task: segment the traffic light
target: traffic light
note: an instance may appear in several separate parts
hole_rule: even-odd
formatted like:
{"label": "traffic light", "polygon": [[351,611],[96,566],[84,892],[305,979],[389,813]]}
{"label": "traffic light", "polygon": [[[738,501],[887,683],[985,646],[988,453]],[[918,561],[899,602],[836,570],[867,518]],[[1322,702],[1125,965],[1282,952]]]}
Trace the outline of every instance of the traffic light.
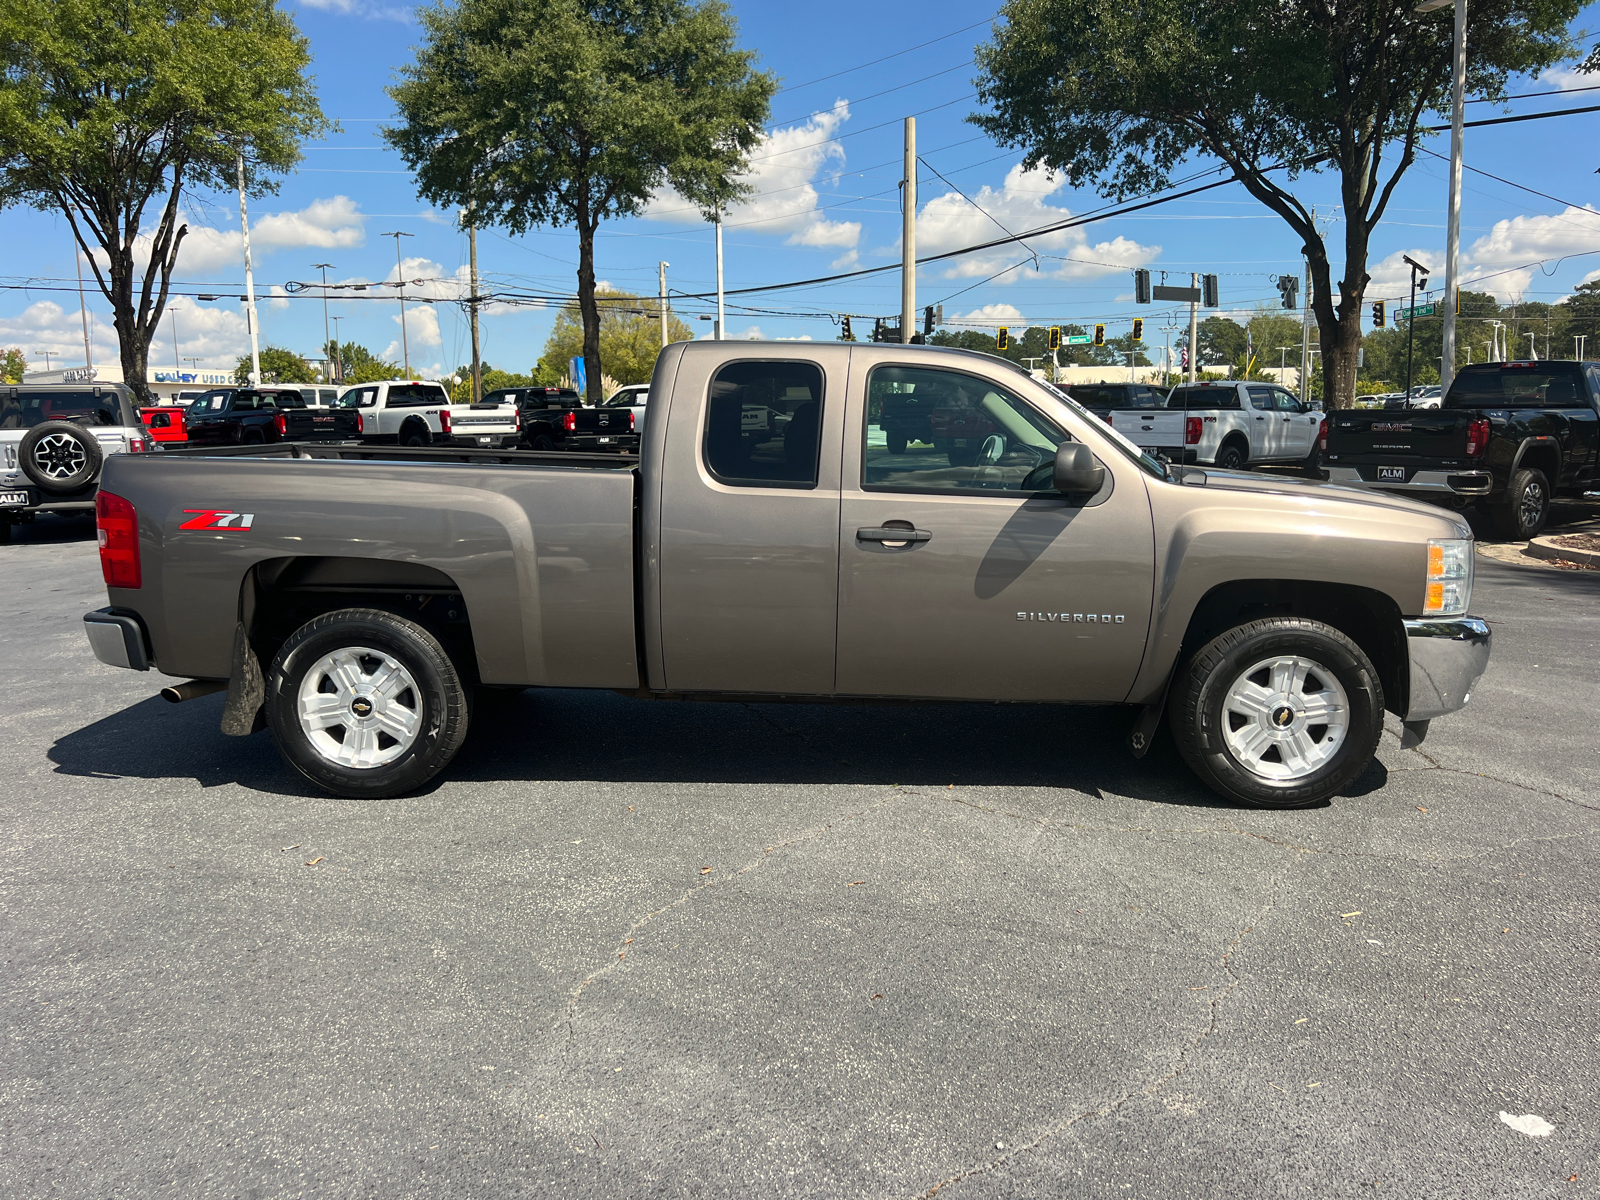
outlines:
{"label": "traffic light", "polygon": [[1288,276],[1278,276],[1277,281],[1277,287],[1280,292],[1282,308],[1292,310],[1296,308],[1299,282],[1298,277]]}
{"label": "traffic light", "polygon": [[1000,327],[997,332],[996,339],[996,349],[999,351],[1006,351],[1009,347],[1009,332],[1008,327]]}
{"label": "traffic light", "polygon": [[884,330],[884,323],[882,318],[875,318],[871,338],[872,343],[879,343],[885,341]]}
{"label": "traffic light", "polygon": [[1132,322],[1132,341],[1135,343],[1142,341],[1143,323],[1143,319],[1135,318]]}
{"label": "traffic light", "polygon": [[1371,311],[1372,317],[1372,324],[1375,329],[1384,327],[1386,320],[1386,306],[1384,301],[1380,300],[1373,302]]}
{"label": "traffic light", "polygon": [[1219,307],[1219,296],[1218,277],[1214,274],[1204,274],[1202,278],[1202,302],[1205,307]]}
{"label": "traffic light", "polygon": [[1097,324],[1094,326],[1093,341],[1093,345],[1099,347],[1105,345],[1105,328],[1104,324]]}
{"label": "traffic light", "polygon": [[848,316],[843,316],[841,322],[841,340],[846,341],[855,341],[851,325],[851,318]]}
{"label": "traffic light", "polygon": [[923,334],[924,340],[931,339],[934,331],[936,314],[934,306],[925,306],[924,315],[924,321]]}
{"label": "traffic light", "polygon": [[1048,334],[1048,348],[1051,352],[1059,350],[1061,343],[1061,331],[1059,327],[1049,327]]}
{"label": "traffic light", "polygon": [[1152,303],[1151,272],[1147,269],[1140,268],[1134,271],[1135,287],[1135,302],[1142,304]]}

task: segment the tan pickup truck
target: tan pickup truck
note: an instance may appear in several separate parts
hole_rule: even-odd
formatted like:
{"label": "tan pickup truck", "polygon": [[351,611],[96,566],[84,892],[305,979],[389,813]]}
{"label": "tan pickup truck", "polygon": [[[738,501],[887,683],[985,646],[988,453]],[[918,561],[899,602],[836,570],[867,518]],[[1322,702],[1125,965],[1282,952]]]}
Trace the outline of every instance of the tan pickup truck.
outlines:
{"label": "tan pickup truck", "polygon": [[[1142,755],[1165,713],[1182,756],[1206,784],[1238,802],[1303,807],[1338,793],[1371,762],[1387,709],[1420,741],[1430,720],[1463,707],[1488,661],[1489,627],[1469,615],[1473,543],[1460,517],[1416,502],[1288,479],[1164,466],[1051,389],[993,357],[921,346],[698,342],[671,345],[657,362],[640,456],[301,445],[108,459],[98,514],[110,607],[86,615],[88,638],[101,661],[183,677],[171,699],[227,688],[223,729],[242,735],[267,726],[286,760],[325,790],[348,796],[391,796],[415,788],[445,767],[465,739],[475,688],[606,688],[649,699],[970,701],[1131,706],[1129,746]],[[973,445],[939,444],[887,435],[882,420],[914,400]]]}

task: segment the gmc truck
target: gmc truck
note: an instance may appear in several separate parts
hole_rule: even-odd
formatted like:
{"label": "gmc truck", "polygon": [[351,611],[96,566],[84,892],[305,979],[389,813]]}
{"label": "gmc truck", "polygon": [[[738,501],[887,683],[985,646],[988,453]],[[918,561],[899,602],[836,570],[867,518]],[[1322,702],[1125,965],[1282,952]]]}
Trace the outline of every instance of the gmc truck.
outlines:
{"label": "gmc truck", "polygon": [[[990,356],[917,345],[679,342],[661,352],[640,456],[299,445],[112,458],[97,506],[108,606],[85,615],[89,643],[101,662],[180,677],[171,700],[227,689],[222,731],[242,736],[267,727],[285,760],[319,787],[343,797],[389,797],[417,788],[447,765],[465,738],[477,688],[605,688],[644,699],[1045,703],[1132,706],[1131,750],[1142,756],[1164,715],[1183,758],[1207,785],[1239,803],[1288,808],[1316,804],[1347,786],[1372,760],[1387,710],[1403,720],[1406,744],[1422,739],[1432,719],[1464,707],[1489,658],[1489,626],[1469,614],[1474,543],[1461,519],[1435,507],[1302,481],[1167,467],[1028,374]],[[914,396],[984,437],[958,453],[888,439],[880,422]]]}
{"label": "gmc truck", "polygon": [[1373,410],[1344,410],[1333,414],[1326,459],[1330,479],[1343,485],[1414,496],[1462,509],[1475,503],[1488,519],[1493,536],[1521,542],[1535,537],[1547,522],[1552,495],[1574,495],[1600,487],[1600,363],[1557,360],[1472,364],[1459,369],[1442,401],[1428,409],[1399,396],[1396,407]]}

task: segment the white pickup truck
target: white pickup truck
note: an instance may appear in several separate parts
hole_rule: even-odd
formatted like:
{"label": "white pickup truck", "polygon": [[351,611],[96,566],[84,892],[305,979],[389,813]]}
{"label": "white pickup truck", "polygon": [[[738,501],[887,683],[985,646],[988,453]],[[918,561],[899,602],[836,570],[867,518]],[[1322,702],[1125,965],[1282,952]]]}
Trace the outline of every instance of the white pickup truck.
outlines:
{"label": "white pickup truck", "polygon": [[1309,474],[1320,475],[1319,459],[1327,437],[1324,413],[1303,404],[1288,390],[1271,384],[1218,381],[1173,387],[1165,409],[1129,409],[1110,412],[1111,426],[1146,451],[1174,461],[1210,465],[1234,471],[1258,463],[1301,464]]}
{"label": "white pickup truck", "polygon": [[449,445],[511,449],[520,443],[522,427],[518,408],[512,403],[452,404],[444,387],[437,382],[413,381],[388,381],[351,385],[340,392],[339,406],[356,409],[361,417],[361,436],[364,441],[412,446]]}

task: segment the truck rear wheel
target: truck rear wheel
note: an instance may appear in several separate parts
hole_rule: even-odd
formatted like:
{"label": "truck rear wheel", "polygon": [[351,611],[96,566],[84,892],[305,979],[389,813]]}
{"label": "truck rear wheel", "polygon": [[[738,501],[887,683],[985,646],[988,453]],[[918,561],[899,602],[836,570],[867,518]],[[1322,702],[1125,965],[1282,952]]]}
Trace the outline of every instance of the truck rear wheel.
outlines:
{"label": "truck rear wheel", "polygon": [[1314,806],[1340,791],[1365,770],[1374,756],[1382,731],[1384,700],[1377,672],[1359,645],[1329,625],[1302,618],[1273,618],[1247,623],[1221,634],[1194,655],[1174,682],[1168,716],[1174,739],[1188,766],[1213,790],[1230,799],[1256,807],[1288,809]]}
{"label": "truck rear wheel", "polygon": [[419,788],[447,765],[465,739],[469,720],[469,697],[454,663],[436,638],[419,624],[378,609],[343,609],[316,618],[293,633],[275,658],[266,681],[266,713],[275,742],[286,761],[317,786],[336,795],[354,798],[387,798]]}
{"label": "truck rear wheel", "polygon": [[1534,469],[1522,468],[1512,473],[1504,494],[1495,501],[1485,506],[1492,532],[1498,540],[1527,541],[1538,535],[1548,520],[1550,496],[1549,485],[1543,473]]}
{"label": "truck rear wheel", "polygon": [[1230,442],[1223,445],[1219,450],[1215,459],[1215,467],[1220,470],[1235,471],[1244,469],[1247,461],[1247,454],[1244,448],[1237,442]]}

